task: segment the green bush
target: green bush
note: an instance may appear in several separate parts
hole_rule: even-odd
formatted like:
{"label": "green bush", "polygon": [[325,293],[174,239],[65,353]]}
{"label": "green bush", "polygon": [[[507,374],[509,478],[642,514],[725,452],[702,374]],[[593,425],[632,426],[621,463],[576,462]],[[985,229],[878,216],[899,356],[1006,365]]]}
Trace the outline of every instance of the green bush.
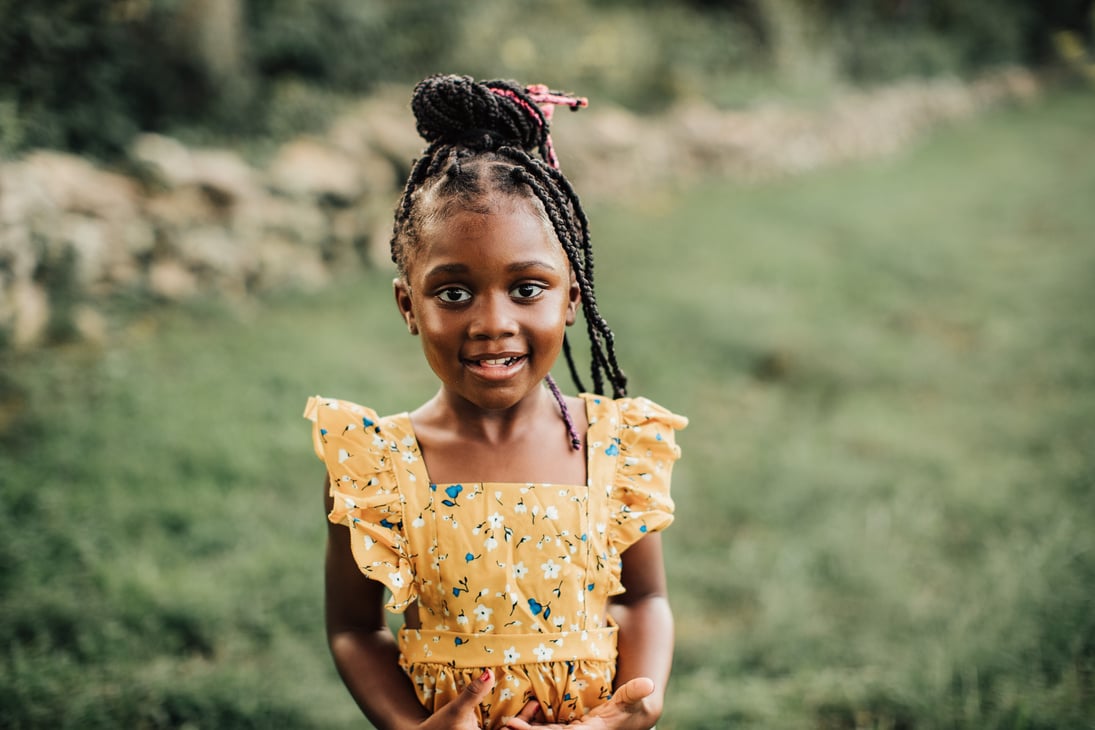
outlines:
{"label": "green bush", "polygon": [[[119,155],[137,130],[186,132],[200,137],[226,140],[290,134],[322,126],[324,105],[315,114],[287,115],[279,101],[287,86],[304,85],[328,95],[359,95],[381,82],[408,84],[429,73],[447,71],[542,81],[641,109],[658,108],[683,95],[700,95],[724,103],[738,103],[757,93],[778,90],[824,92],[825,86],[846,81],[872,83],[913,75],[963,74],[1001,63],[1037,63],[1054,57],[1053,33],[1066,29],[1091,43],[1091,0],[1056,0],[1035,4],[1022,0],[913,0],[897,3],[839,0],[808,3],[803,0],[678,0],[666,3],[599,0],[541,3],[484,0],[470,4],[427,0],[225,0],[211,6],[199,0],[71,0],[37,3],[0,1],[0,155],[37,147],[60,148],[107,158]],[[201,46],[211,31],[229,36],[235,61],[228,68],[211,65]],[[239,21],[229,29],[217,19],[225,13]]]}

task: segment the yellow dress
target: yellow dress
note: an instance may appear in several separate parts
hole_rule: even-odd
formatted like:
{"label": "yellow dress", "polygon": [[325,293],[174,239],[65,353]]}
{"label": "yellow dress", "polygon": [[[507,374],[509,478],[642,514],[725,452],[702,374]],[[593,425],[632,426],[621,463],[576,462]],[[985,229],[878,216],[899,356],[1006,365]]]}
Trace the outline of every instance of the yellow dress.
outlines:
{"label": "yellow dress", "polygon": [[352,402],[316,396],[309,399],[304,416],[313,421],[314,450],[328,468],[334,505],[328,519],[351,529],[351,550],[362,573],[390,589],[389,610],[400,613],[416,601],[422,628],[399,630],[400,661],[425,708],[436,712],[489,666],[497,677],[491,696],[479,706],[481,727],[495,729],[535,697],[550,721],[572,722],[610,697],[616,662],[616,628],[606,611],[609,597],[621,593],[621,552],[647,534],[664,528],[674,519],[669,491],[671,467],[681,454],[673,433],[688,421],[643,398],[614,399],[584,393],[587,416],[587,484],[501,483],[434,484],[427,474],[410,418],[406,413],[385,417]]}

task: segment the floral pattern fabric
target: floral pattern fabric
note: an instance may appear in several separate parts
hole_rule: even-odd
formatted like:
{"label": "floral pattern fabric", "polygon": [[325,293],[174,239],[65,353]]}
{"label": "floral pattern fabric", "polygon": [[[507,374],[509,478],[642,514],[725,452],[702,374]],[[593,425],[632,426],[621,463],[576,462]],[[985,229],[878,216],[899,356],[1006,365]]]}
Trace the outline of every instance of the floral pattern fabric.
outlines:
{"label": "floral pattern fabric", "polygon": [[408,413],[379,417],[373,410],[347,401],[316,396],[308,401],[304,416],[313,421],[314,450],[327,466],[334,505],[328,519],[351,529],[351,551],[362,573],[390,589],[389,611],[401,612],[417,601],[421,629],[400,629],[401,665],[415,684],[420,702],[431,711],[442,707],[489,666],[498,675],[494,690],[479,709],[482,727],[497,727],[535,697],[551,721],[573,721],[610,697],[616,657],[616,628],[607,613],[608,597],[621,592],[621,553],[644,536],[667,527],[674,517],[669,489],[671,469],[680,454],[673,433],[688,421],[643,398],[614,399],[585,393],[587,419],[587,484],[503,483],[435,484],[428,477]]}

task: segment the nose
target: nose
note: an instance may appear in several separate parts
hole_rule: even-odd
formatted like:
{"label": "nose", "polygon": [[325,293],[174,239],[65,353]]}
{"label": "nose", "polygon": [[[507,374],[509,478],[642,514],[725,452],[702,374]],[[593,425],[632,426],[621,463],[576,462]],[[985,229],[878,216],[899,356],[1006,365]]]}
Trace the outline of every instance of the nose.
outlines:
{"label": "nose", "polygon": [[515,316],[515,305],[506,292],[499,294],[482,294],[476,300],[468,330],[468,335],[474,339],[497,339],[513,336],[517,333],[518,328]]}

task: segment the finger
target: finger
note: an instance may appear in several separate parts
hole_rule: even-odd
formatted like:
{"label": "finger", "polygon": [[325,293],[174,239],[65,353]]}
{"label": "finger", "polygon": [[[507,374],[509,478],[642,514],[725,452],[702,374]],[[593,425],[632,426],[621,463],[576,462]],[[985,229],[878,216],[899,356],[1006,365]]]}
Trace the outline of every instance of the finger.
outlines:
{"label": "finger", "polygon": [[613,696],[613,700],[623,704],[635,704],[640,702],[647,697],[654,693],[655,687],[653,680],[645,677],[638,677],[627,682],[616,690]]}
{"label": "finger", "polygon": [[538,701],[534,700],[529,700],[515,718],[528,722],[532,722],[536,716],[540,708]]}
{"label": "finger", "polygon": [[467,684],[450,704],[462,709],[462,708],[479,704],[484,697],[489,693],[494,684],[494,676],[491,670],[487,669],[476,679]]}

